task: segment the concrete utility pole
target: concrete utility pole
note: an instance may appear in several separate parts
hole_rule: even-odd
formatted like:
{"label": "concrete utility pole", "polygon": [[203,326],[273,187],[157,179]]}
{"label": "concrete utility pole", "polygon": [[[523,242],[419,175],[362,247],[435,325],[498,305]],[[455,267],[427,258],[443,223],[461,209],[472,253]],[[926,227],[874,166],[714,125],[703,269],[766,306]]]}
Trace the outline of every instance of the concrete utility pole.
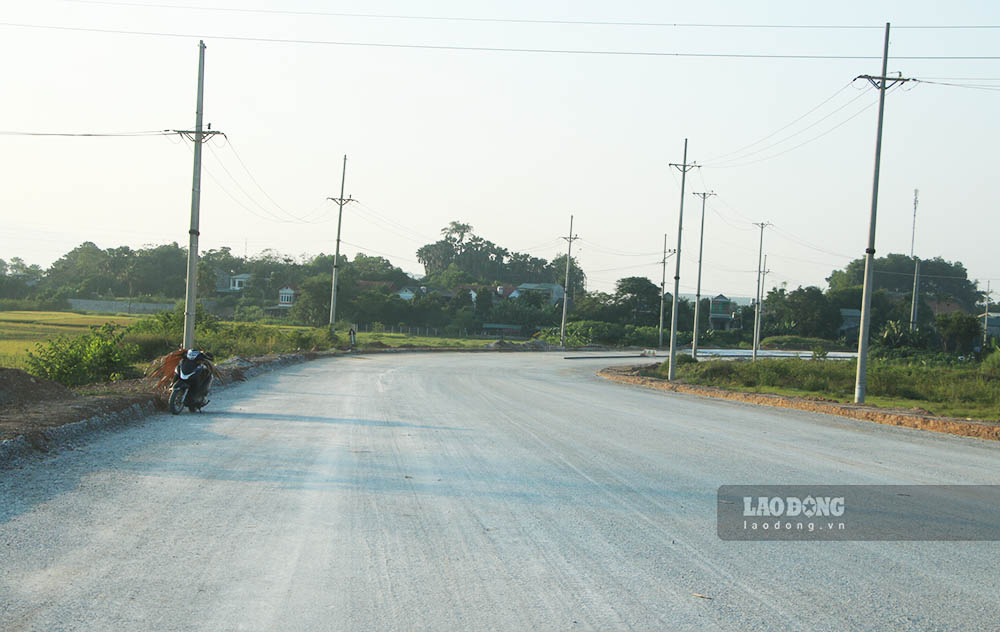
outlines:
{"label": "concrete utility pole", "polygon": [[867,372],[867,359],[871,311],[872,284],[874,263],[877,207],[885,96],[887,88],[898,83],[910,81],[901,77],[887,78],[887,66],[890,26],[887,21],[885,29],[884,46],[882,62],[882,71],[879,77],[864,75],[857,77],[866,79],[879,90],[879,105],[871,208],[868,241],[865,259],[865,273],[863,291],[855,390],[855,403],[865,402]]}
{"label": "concrete utility pole", "polygon": [[984,311],[983,334],[983,344],[982,349],[985,353],[989,337],[988,332],[988,323],[990,299],[990,282],[988,279],[986,294],[984,300],[985,304]]}
{"label": "concrete utility pole", "polygon": [[915,226],[918,201],[918,189],[914,189],[914,195],[913,206],[914,210],[913,215],[913,226],[911,236],[911,257],[914,261],[914,278],[911,302],[910,321],[910,331],[915,333],[917,326],[919,284],[919,273],[920,261],[914,256],[915,232]]}
{"label": "concrete utility pole", "polygon": [[764,229],[773,224],[766,222],[752,223],[760,228],[760,239],[758,263],[757,274],[757,288],[755,298],[754,327],[752,351],[752,361],[756,361],[758,353],[759,343],[759,334],[760,316],[762,297],[762,289],[763,281],[762,277],[763,237]]}
{"label": "concrete utility pole", "polygon": [[560,346],[565,348],[566,344],[565,339],[565,333],[568,310],[571,255],[572,242],[579,237],[573,234],[573,215],[571,215],[570,224],[569,236],[561,238],[568,242],[568,246],[565,281],[564,290],[563,305],[560,334]]}
{"label": "concrete utility pole", "polygon": [[205,59],[205,43],[199,41],[199,62],[195,129],[191,131],[173,130],[194,142],[194,159],[187,269],[187,282],[185,303],[183,345],[185,349],[194,348],[195,340],[198,264],[198,252],[200,212],[201,174],[201,162],[202,146],[204,139],[221,132],[203,130],[204,63]]}
{"label": "concrete utility pole", "polygon": [[714,196],[715,192],[695,192],[694,195],[702,198],[700,238],[699,243],[698,268],[696,291],[696,299],[694,313],[694,320],[692,346],[692,357],[697,359],[698,340],[699,332],[699,321],[701,292],[701,279],[703,252],[705,206],[707,197]]}
{"label": "concrete utility pole", "polygon": [[663,347],[663,341],[664,315],[665,301],[665,292],[666,266],[668,255],[677,251],[667,249],[667,235],[664,233],[663,259],[661,260],[662,268],[660,307],[658,339],[658,347]]}
{"label": "concrete utility pole", "polygon": [[338,204],[338,218],[337,233],[335,251],[335,256],[332,273],[331,292],[331,301],[329,323],[329,328],[332,336],[335,332],[336,296],[337,296],[340,242],[341,233],[342,211],[345,204],[355,201],[350,197],[344,198],[344,190],[346,175],[346,171],[347,155],[345,154],[343,160],[342,178],[340,198],[326,198]]}
{"label": "concrete utility pole", "polygon": [[678,300],[681,256],[684,196],[686,177],[686,173],[698,165],[687,163],[687,153],[688,139],[685,137],[683,160],[682,164],[670,163],[669,166],[677,168],[682,174],[680,205],[678,224],[678,231],[675,266],[674,289],[672,300],[672,313],[668,375],[668,380],[675,380],[676,354],[676,342],[678,307]]}

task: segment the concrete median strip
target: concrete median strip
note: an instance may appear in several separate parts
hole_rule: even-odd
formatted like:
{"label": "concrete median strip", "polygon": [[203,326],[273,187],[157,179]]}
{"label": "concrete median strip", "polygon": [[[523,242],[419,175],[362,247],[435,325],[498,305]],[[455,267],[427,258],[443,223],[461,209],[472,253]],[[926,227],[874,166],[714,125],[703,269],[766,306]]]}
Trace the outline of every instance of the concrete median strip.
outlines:
{"label": "concrete median strip", "polygon": [[848,404],[765,393],[751,393],[706,386],[686,384],[642,376],[639,372],[640,367],[608,367],[597,372],[599,376],[616,382],[663,390],[742,402],[756,405],[786,408],[841,416],[881,424],[898,426],[988,440],[1000,441],[1000,423],[955,419],[862,405]]}

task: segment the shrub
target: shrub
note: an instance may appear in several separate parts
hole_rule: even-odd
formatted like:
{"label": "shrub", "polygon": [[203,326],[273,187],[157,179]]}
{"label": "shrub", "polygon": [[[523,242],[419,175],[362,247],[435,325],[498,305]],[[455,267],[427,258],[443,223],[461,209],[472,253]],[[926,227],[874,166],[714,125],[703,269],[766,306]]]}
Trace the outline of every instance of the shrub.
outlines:
{"label": "shrub", "polygon": [[61,336],[36,344],[35,350],[28,353],[26,362],[29,373],[70,386],[80,385],[92,382],[122,379],[130,370],[130,363],[137,357],[138,347],[124,341],[125,330],[116,325],[108,323],[99,327],[92,327],[90,333],[75,337]]}
{"label": "shrub", "polygon": [[143,333],[130,330],[124,334],[123,343],[136,347],[136,358],[142,360],[151,360],[174,350],[179,346],[180,338],[167,334],[151,332]]}

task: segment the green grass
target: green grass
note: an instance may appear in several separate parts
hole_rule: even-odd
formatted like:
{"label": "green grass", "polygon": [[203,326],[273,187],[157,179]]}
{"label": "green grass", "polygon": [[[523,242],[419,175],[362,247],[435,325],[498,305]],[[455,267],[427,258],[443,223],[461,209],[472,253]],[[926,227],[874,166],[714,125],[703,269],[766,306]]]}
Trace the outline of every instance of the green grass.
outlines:
{"label": "green grass", "polygon": [[855,350],[854,348],[844,347],[836,342],[820,338],[809,337],[793,335],[782,335],[780,336],[770,336],[765,338],[760,341],[760,348],[769,349],[811,351],[817,347],[826,351],[848,351]]}
{"label": "green grass", "polygon": [[[988,365],[970,364],[947,366],[928,366],[919,362],[887,361],[875,359],[869,362],[866,402],[882,407],[907,408],[919,407],[938,415],[996,421],[1000,416],[1000,372]],[[770,393],[806,397],[818,397],[844,403],[853,401],[856,362],[850,361],[789,359],[762,359],[754,363],[718,360],[678,365],[677,377],[686,383],[720,387],[739,391]],[[659,377],[664,377],[666,369],[661,366]]]}
{"label": "green grass", "polygon": [[0,315],[0,366],[11,368],[25,368],[25,361],[28,351],[34,349],[35,344],[60,335],[78,335],[88,332],[91,326],[98,326],[108,322],[128,325],[138,318],[134,316],[115,316],[82,314],[71,312],[13,311],[2,311]]}
{"label": "green grass", "polygon": [[380,342],[389,347],[399,347],[403,345],[410,345],[416,347],[451,348],[480,348],[493,341],[489,339],[469,338],[446,338],[419,336],[413,336],[405,334],[396,334],[364,332],[357,334],[357,345],[362,348],[376,342]]}

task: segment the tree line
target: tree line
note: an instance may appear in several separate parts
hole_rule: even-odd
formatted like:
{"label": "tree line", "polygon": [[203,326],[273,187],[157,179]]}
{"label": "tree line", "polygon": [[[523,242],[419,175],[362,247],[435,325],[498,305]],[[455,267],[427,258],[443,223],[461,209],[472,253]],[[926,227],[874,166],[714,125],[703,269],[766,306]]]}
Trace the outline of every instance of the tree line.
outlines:
{"label": "tree line", "polygon": [[[505,297],[511,286],[526,283],[564,284],[566,254],[548,260],[506,248],[478,235],[470,224],[454,221],[441,230],[442,239],[419,247],[415,254],[424,267],[424,275],[416,279],[383,257],[358,254],[352,259],[342,256],[339,263],[338,314],[344,321],[474,331],[486,323],[516,324],[527,334],[559,323],[563,301],[552,302],[542,293],[529,292],[514,301]],[[57,259],[47,270],[16,257],[0,261],[0,298],[48,301],[69,298],[127,298],[137,301],[170,302],[184,298],[187,250],[175,243],[132,249],[126,246],[104,249],[86,241]],[[296,293],[295,303],[284,313],[288,322],[320,327],[328,320],[333,255],[324,254],[294,257],[270,250],[251,257],[240,257],[227,247],[202,252],[198,270],[199,297],[213,300],[216,309],[237,320],[258,321],[276,313],[279,289],[292,286]],[[853,343],[840,310],[860,309],[864,262],[860,258],[829,274],[827,291],[815,286],[771,289],[763,302],[762,335],[794,335]],[[611,292],[587,291],[587,276],[574,258],[569,282],[570,320],[640,328],[659,327],[661,289],[646,277],[619,278]],[[957,316],[939,322],[933,317],[931,302],[950,302],[965,312],[974,312],[982,295],[961,263],[936,258],[922,261],[918,329],[938,336],[930,344],[966,347],[976,327]],[[892,253],[875,261],[875,289],[872,302],[872,334],[896,340],[907,337],[913,269],[912,258]],[[251,282],[238,292],[217,292],[219,280],[235,274],[249,274]],[[694,302],[679,299],[678,330],[693,330]],[[740,335],[749,340],[753,307],[741,306],[735,318],[747,326]],[[702,298],[699,331],[709,332],[710,299]],[[396,292],[407,286],[425,289],[406,301]],[[664,326],[670,327],[669,293]]]}

